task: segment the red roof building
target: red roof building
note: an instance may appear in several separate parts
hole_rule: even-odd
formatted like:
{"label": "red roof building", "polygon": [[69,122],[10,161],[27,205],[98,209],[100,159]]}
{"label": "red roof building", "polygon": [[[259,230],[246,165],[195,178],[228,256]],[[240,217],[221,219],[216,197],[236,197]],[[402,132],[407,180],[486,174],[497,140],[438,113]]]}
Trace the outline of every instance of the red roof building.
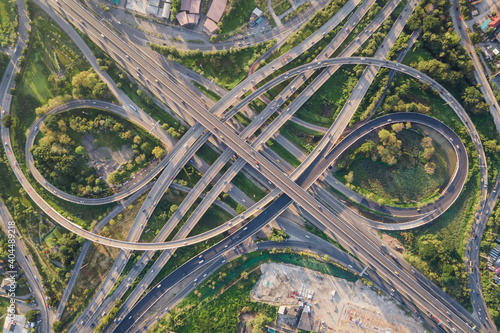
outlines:
{"label": "red roof building", "polygon": [[490,23],[487,25],[490,27],[496,28],[497,27],[500,25],[500,18],[499,16],[495,16],[490,19]]}

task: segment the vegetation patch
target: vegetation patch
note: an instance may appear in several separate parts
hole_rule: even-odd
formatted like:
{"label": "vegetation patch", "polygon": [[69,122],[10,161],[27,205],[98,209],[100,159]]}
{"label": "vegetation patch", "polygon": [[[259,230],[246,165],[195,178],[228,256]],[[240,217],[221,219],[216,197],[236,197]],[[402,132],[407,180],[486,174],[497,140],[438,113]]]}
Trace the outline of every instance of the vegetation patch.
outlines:
{"label": "vegetation patch", "polygon": [[266,145],[270,148],[280,156],[291,165],[295,168],[297,168],[301,163],[301,161],[297,158],[291,152],[286,149],[275,140],[271,139],[266,142]]}
{"label": "vegetation patch", "polygon": [[482,196],[476,191],[479,178],[477,173],[473,171],[470,181],[465,185],[464,189],[455,204],[434,221],[432,225],[417,229],[403,232],[386,232],[398,239],[405,247],[406,251],[404,256],[408,263],[424,273],[428,278],[439,286],[448,294],[472,312],[468,275],[463,258],[464,251],[472,227],[475,202]]}
{"label": "vegetation patch", "polygon": [[4,74],[10,59],[9,55],[5,53],[0,51],[0,77],[3,77]]}
{"label": "vegetation patch", "polygon": [[303,12],[311,6],[312,5],[308,2],[306,2],[288,14],[282,19],[282,23],[284,23],[294,18]]}
{"label": "vegetation patch", "polygon": [[[306,39],[320,27],[323,25],[341,9],[347,2],[347,0],[333,0],[328,3],[323,9],[315,13],[315,15],[296,32],[288,38],[287,42],[282,46],[279,49],[273,56],[273,59],[283,55],[301,42]],[[267,61],[271,61],[272,59],[267,59]]]}
{"label": "vegetation patch", "polygon": [[[297,112],[296,116],[301,119],[308,122],[319,126],[330,127],[343,107],[348,101],[350,95],[365,69],[365,66],[357,65],[355,66],[343,66],[336,71],[312,96]],[[354,55],[370,57],[374,55],[379,46],[392,26],[394,21],[397,17],[396,12],[404,6],[402,2],[391,15],[370,38]],[[352,43],[363,30],[380,12],[387,1],[377,1],[344,41],[331,56],[338,56],[348,45]],[[312,61],[319,51],[315,50],[307,59],[305,54],[297,59],[298,65]]]}
{"label": "vegetation patch", "polygon": [[179,206],[186,196],[186,193],[173,189],[167,189],[166,193],[164,194],[162,198],[158,203],[153,214],[151,216],[144,227],[144,232],[141,234],[140,241],[145,242],[152,242],[153,240],[166,223],[175,212]]}
{"label": "vegetation patch", "polygon": [[[70,112],[48,115],[40,129],[42,135],[33,146],[30,151],[34,158],[35,165],[45,178],[52,184],[69,193],[84,197],[100,197],[112,194],[103,177],[112,185],[119,184],[147,165],[151,159],[161,157],[165,151],[160,141],[142,129],[122,118],[109,113],[91,109],[77,109]],[[99,172],[93,167],[98,166]]]}
{"label": "vegetation patch", "polygon": [[221,97],[214,92],[208,89],[204,86],[195,81],[192,81],[192,82],[196,88],[197,88],[201,91],[211,99],[216,102],[218,102],[219,101]]}
{"label": "vegetation patch", "polygon": [[89,249],[85,258],[71,294],[67,301],[66,306],[63,312],[60,320],[63,326],[70,328],[73,323],[84,310],[86,306],[90,301],[107,275],[114,262],[113,257],[109,248],[102,245],[98,245],[92,244]]}
{"label": "vegetation patch", "polygon": [[0,43],[2,48],[6,48],[10,45],[14,45],[16,41],[17,37],[18,20],[16,0],[0,0]]}
{"label": "vegetation patch", "polygon": [[318,132],[309,129],[297,124],[290,121],[288,121],[280,128],[280,133],[289,140],[304,151],[308,153],[312,152],[321,139],[325,134]]}
{"label": "vegetation patch", "polygon": [[275,23],[267,7],[267,1],[263,0],[230,0],[228,2],[223,16],[218,24],[220,28],[219,32],[220,36],[226,34],[231,35],[240,31],[243,27],[249,23],[252,11],[257,7],[264,12],[264,14],[273,27]]}
{"label": "vegetation patch", "polygon": [[209,79],[213,79],[217,84],[229,90],[232,89],[246,77],[253,63],[270,48],[277,42],[274,40],[244,48],[236,49],[232,47],[228,50],[205,52],[200,52],[199,50],[191,51],[181,51],[174,47],[151,44],[152,49],[162,54],[172,60],[178,62],[187,67],[195,71]]}
{"label": "vegetation patch", "polygon": [[257,202],[263,198],[267,194],[260,187],[256,185],[240,171],[237,175],[233,178],[232,183],[245,193],[248,197]]}
{"label": "vegetation patch", "polygon": [[448,180],[448,171],[446,155],[442,149],[428,136],[411,128],[411,124],[396,123],[392,125],[392,131],[382,129],[378,131],[377,143],[368,139],[356,149],[351,149],[350,156],[345,156],[339,164],[339,169],[336,173],[337,178],[346,183],[348,187],[357,191],[364,195],[369,199],[384,204],[408,207],[417,205],[439,197],[439,192]]}
{"label": "vegetation patch", "polygon": [[209,146],[208,144],[205,144],[195,153],[207,163],[211,165],[217,160],[220,155],[210,147]]}
{"label": "vegetation patch", "polygon": [[[37,116],[35,109],[46,104],[56,105],[65,100],[65,96],[73,97],[73,93],[81,93],[77,86],[73,84],[73,78],[83,72],[89,72],[90,67],[76,46],[48,15],[30,1],[27,5],[29,14],[32,21],[30,39],[27,48],[21,51],[23,55],[20,60],[21,73],[15,75],[14,79],[17,85],[12,102],[10,126],[11,130],[12,146],[20,166],[38,193],[57,211],[66,216],[70,216],[74,222],[86,227],[94,220],[114,205],[107,205],[96,207],[92,210],[51,197],[50,193],[41,188],[28,173],[25,167],[24,151],[27,131]],[[11,213],[22,236],[26,238],[26,244],[41,275],[48,304],[53,306],[57,304],[65,287],[81,244],[83,240],[61,230],[52,234],[48,245],[40,239],[53,227],[49,220],[29,198],[14,176],[3,154],[0,160],[0,172],[3,177],[0,183],[0,195]],[[93,90],[91,94],[97,94],[104,99],[112,99],[106,89]],[[91,81],[95,83],[100,89],[99,81]],[[2,10],[2,15],[7,13]]]}
{"label": "vegetation patch", "polygon": [[271,3],[273,9],[276,15],[280,15],[292,7],[289,1],[287,0],[272,0]]}

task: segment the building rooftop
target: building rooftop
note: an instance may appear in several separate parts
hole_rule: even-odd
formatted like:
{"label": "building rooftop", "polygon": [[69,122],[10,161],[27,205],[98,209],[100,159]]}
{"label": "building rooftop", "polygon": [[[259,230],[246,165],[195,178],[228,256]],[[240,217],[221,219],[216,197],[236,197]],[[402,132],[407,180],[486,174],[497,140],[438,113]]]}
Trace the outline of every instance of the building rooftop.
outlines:
{"label": "building rooftop", "polygon": [[3,333],[28,333],[28,329],[24,328],[26,320],[24,316],[22,315],[15,315],[15,317],[14,322],[10,322],[12,321],[6,319],[4,322],[3,331]]}
{"label": "building rooftop", "polygon": [[176,16],[176,18],[181,26],[188,24],[187,12],[185,11],[180,11]]}
{"label": "building rooftop", "polygon": [[227,4],[227,0],[213,0],[213,1],[209,10],[206,16],[216,23],[219,22],[225,10],[225,8]]}
{"label": "building rooftop", "polygon": [[183,11],[189,11],[191,4],[191,0],[181,0],[181,5],[180,9],[181,13]]}
{"label": "building rooftop", "polygon": [[304,331],[311,331],[312,329],[311,317],[311,313],[309,312],[303,312],[299,321],[297,328]]}
{"label": "building rooftop", "polygon": [[485,32],[489,27],[490,19],[488,19],[482,23],[480,27],[481,27],[482,31]]}
{"label": "building rooftop", "polygon": [[192,14],[199,14],[200,12],[201,0],[191,0],[190,2],[189,13]]}
{"label": "building rooftop", "polygon": [[500,25],[500,18],[499,16],[495,16],[490,19],[490,23],[487,25],[490,27],[496,28],[497,27]]}
{"label": "building rooftop", "polygon": [[214,33],[218,28],[218,25],[213,21],[209,18],[205,21],[204,27],[210,34]]}

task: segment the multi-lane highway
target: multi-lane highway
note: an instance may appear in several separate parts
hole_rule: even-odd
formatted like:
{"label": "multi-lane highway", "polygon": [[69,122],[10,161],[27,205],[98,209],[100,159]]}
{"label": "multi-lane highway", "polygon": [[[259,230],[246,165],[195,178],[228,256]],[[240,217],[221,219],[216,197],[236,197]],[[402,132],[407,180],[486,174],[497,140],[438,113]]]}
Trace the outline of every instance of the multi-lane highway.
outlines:
{"label": "multi-lane highway", "polygon": [[[9,161],[13,167],[16,176],[28,194],[46,213],[65,228],[87,239],[106,245],[122,248],[141,250],[155,250],[180,247],[187,245],[181,240],[152,244],[130,242],[110,239],[82,229],[77,225],[65,218],[49,206],[33,188],[17,165],[14,155],[10,149],[10,139],[7,128],[2,127],[2,137]],[[287,188],[296,189],[298,185],[292,185],[290,180],[285,180],[280,171],[270,162],[259,154],[251,147],[210,113],[205,111],[191,109],[194,118],[201,118],[199,122],[215,136],[221,137],[227,145],[248,163],[259,169],[264,176],[283,191]],[[472,123],[459,103],[440,85],[429,77],[410,67],[389,61],[371,58],[352,58],[337,58],[298,67],[291,72],[274,79],[267,83],[250,95],[261,94],[264,90],[285,80],[287,76],[299,75],[303,71],[344,64],[361,64],[376,65],[393,69],[412,76],[421,81],[429,84],[439,92],[445,101],[449,102],[452,107],[465,123],[466,127],[474,133]],[[230,229],[231,225],[227,224],[222,228],[218,229],[216,233],[210,232],[192,237],[186,243],[191,244],[201,241]],[[239,150],[235,150],[237,142]]]}
{"label": "multi-lane highway", "polygon": [[[471,319],[466,311],[452,302],[440,289],[436,291],[435,286],[415,280],[408,265],[394,262],[379,250],[380,242],[353,228],[345,221],[345,217],[334,213],[304,190],[315,180],[303,173],[320,154],[325,153],[333,146],[345,126],[335,126],[306,160],[289,178],[259,152],[257,147],[262,143],[259,136],[250,146],[244,136],[237,135],[220,120],[226,121],[242,106],[275,85],[295,76],[305,81],[305,74],[324,67],[329,67],[323,73],[344,64],[356,64],[367,65],[371,68],[387,67],[412,76],[436,90],[458,115],[472,136],[477,136],[472,123],[459,103],[441,86],[427,76],[409,67],[381,59],[349,58],[345,57],[319,61],[298,67],[263,85],[227,114],[222,114],[230,105],[238,101],[239,94],[248,90],[279,67],[283,59],[277,59],[248,78],[234,90],[226,95],[208,111],[188,89],[184,90],[184,84],[162,68],[155,55],[121,43],[121,39],[111,30],[101,24],[76,1],[53,3],[71,21],[100,43],[104,50],[152,90],[157,90],[168,104],[191,123],[197,122],[184,137],[188,144],[176,146],[178,153],[171,154],[172,163],[168,164],[163,174],[173,176],[190,152],[194,153],[210,136],[220,139],[228,148],[226,155],[238,154],[241,165],[249,164],[278,188],[272,192],[275,196],[284,193],[257,217],[248,227],[241,229],[221,243],[231,246],[248,233],[256,232],[259,225],[278,215],[292,200],[316,220],[337,236],[339,242],[377,271],[380,276],[394,284],[397,289],[404,292],[417,306],[429,308],[435,316],[443,321],[448,318],[443,309],[447,308],[457,317],[452,319],[453,327],[466,332]],[[52,218],[68,229],[90,240],[103,244],[127,249],[154,250],[174,248],[205,240],[238,224],[239,220],[231,221],[212,231],[185,240],[181,239],[163,243],[137,244],[135,240],[141,232],[138,226],[140,219],[147,220],[156,204],[156,196],[164,194],[160,185],[146,207],[152,210],[143,211],[135,222],[127,241],[112,240],[81,229],[51,209],[34,190],[24,177],[11,150],[8,130],[2,127],[2,139],[8,158],[19,181],[33,200]],[[293,50],[289,55],[292,59],[299,55],[320,39],[328,30],[346,16],[358,2],[349,1],[330,22],[330,26],[324,26]],[[241,222],[273,199],[269,196],[244,213]],[[482,159],[481,172],[486,175],[486,161],[479,139],[476,148]],[[280,96],[275,104],[271,103],[268,108],[278,107],[286,98]],[[351,120],[346,111],[339,116],[341,123]],[[450,199],[462,188],[449,188]],[[8,111],[9,103],[8,96],[2,101]],[[169,186],[168,178],[161,181],[162,186]],[[373,32],[369,30],[367,36],[360,36],[365,39]],[[351,112],[356,107],[347,107]],[[211,249],[215,259],[217,253]],[[217,165],[209,172],[215,172]],[[395,28],[394,36],[398,35]]]}
{"label": "multi-lane highway", "polygon": [[[429,126],[443,133],[448,139],[454,140],[460,146],[455,150],[458,155],[458,159],[464,168],[457,179],[460,178],[457,185],[464,182],[467,177],[468,164],[468,160],[465,148],[455,133],[445,125],[436,119],[421,114],[409,113],[398,113],[378,118],[365,124],[353,132],[327,154],[319,154],[316,158],[297,180],[298,184],[305,188],[309,187],[338,157],[345,150],[372,130],[395,123],[408,121]],[[246,225],[246,230],[240,229],[238,233],[223,241],[222,245],[218,244],[213,253],[219,255],[221,249],[231,249],[240,244],[277,216],[293,202],[289,199],[283,201],[283,194],[278,200],[274,202],[263,212],[255,219],[250,222]],[[141,310],[149,308],[157,299],[158,292],[157,290],[151,298],[143,298],[131,312],[134,316],[129,320],[136,320],[142,316]],[[406,225],[407,228],[415,227],[433,220],[436,217],[431,217],[423,221],[418,221],[412,225]],[[354,213],[349,211],[342,211],[343,216],[347,214],[355,218]],[[168,283],[160,282],[160,285],[169,285],[169,276],[164,281]],[[450,202],[454,202],[456,195],[452,198],[449,198]],[[390,228],[392,224],[386,224],[386,228]],[[197,270],[197,265],[192,267]],[[119,315],[124,316],[121,311]],[[339,207],[334,207],[339,211]]]}

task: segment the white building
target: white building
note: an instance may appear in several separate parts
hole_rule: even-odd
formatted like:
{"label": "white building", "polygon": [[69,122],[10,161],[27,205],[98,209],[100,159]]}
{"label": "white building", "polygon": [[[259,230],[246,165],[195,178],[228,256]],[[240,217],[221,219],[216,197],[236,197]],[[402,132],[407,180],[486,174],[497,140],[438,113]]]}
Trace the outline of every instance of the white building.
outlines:
{"label": "white building", "polygon": [[25,327],[25,324],[26,320],[24,316],[20,315],[15,315],[15,319],[13,322],[7,318],[5,320],[3,328],[3,333],[28,333],[28,331]]}

